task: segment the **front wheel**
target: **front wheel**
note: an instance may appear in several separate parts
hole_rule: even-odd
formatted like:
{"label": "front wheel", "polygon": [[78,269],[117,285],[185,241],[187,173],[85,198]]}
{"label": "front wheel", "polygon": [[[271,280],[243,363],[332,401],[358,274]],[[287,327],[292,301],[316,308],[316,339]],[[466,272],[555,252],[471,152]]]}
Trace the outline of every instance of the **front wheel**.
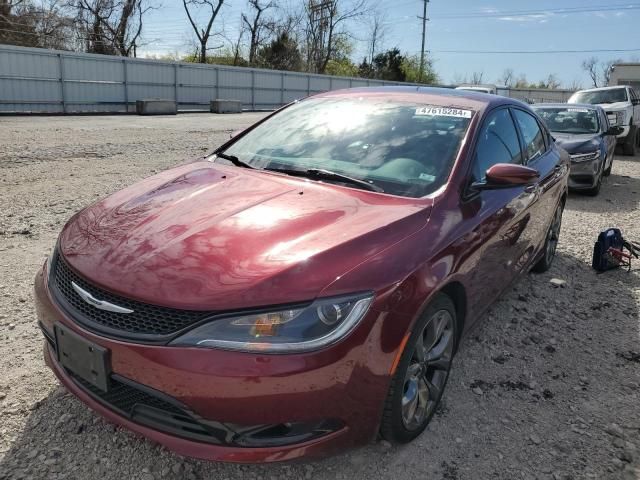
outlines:
{"label": "front wheel", "polygon": [[637,151],[637,146],[639,142],[637,126],[632,124],[630,127],[630,131],[622,146],[624,155],[629,156],[635,156]]}
{"label": "front wheel", "polygon": [[449,374],[458,336],[458,330],[455,307],[451,299],[443,294],[438,294],[418,321],[406,345],[397,369],[393,377],[386,401],[380,432],[383,438],[393,443],[408,443],[423,432],[434,414],[441,399]]}
{"label": "front wheel", "polygon": [[612,171],[613,162],[613,158],[612,157],[609,166],[604,170],[603,175],[606,177],[610,176]]}
{"label": "front wheel", "polygon": [[533,268],[532,270],[537,273],[543,273],[549,270],[551,267],[556,254],[561,228],[564,204],[561,204],[556,211],[550,227],[548,231],[544,246],[544,252],[543,256]]}

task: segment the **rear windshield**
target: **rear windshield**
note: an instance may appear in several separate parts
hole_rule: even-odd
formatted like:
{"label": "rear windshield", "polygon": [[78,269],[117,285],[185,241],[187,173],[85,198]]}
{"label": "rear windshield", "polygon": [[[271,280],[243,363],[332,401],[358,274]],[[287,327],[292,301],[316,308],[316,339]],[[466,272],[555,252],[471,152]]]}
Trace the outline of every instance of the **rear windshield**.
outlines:
{"label": "rear windshield", "polygon": [[535,110],[544,121],[550,130],[557,133],[584,134],[593,134],[598,133],[599,129],[598,115],[595,110],[588,108],[566,108],[536,107]]}
{"label": "rear windshield", "polygon": [[[390,194],[411,197],[422,197],[439,189],[447,180],[474,112],[470,110],[375,97],[347,98],[327,97],[304,100],[283,110],[240,138],[223,153],[232,155],[256,168],[305,170],[312,169],[324,169],[370,183]],[[322,180],[341,183],[339,179]]]}
{"label": "rear windshield", "polygon": [[570,103],[597,104],[608,104],[620,102],[624,102],[628,100],[627,93],[625,88],[619,88],[613,89],[579,92],[573,95],[570,100]]}

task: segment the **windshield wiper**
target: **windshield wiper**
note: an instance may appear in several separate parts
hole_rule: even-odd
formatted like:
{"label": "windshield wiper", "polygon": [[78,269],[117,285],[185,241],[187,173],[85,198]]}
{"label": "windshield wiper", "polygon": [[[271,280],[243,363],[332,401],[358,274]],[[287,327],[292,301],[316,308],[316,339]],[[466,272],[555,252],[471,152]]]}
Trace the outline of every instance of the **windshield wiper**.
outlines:
{"label": "windshield wiper", "polygon": [[293,176],[306,177],[319,180],[336,180],[344,183],[348,183],[362,188],[366,190],[373,191],[379,193],[384,193],[384,190],[380,187],[369,182],[326,169],[310,169],[304,170],[280,168],[271,168],[267,167],[265,170],[282,173]]}
{"label": "windshield wiper", "polygon": [[229,161],[234,165],[238,167],[253,169],[257,168],[241,160],[237,157],[233,155],[229,155],[221,152],[218,153],[215,153],[215,156]]}

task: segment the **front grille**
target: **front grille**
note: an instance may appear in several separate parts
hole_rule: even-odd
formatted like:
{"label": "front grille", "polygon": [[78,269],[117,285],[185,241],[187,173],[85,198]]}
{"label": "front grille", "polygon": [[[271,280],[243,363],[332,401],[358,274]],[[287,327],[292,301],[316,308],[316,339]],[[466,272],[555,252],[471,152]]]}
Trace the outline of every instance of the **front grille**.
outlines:
{"label": "front grille", "polygon": [[133,382],[113,374],[110,379],[110,387],[108,392],[104,392],[66,369],[67,374],[82,388],[96,400],[125,417],[135,422],[152,428],[161,431],[192,440],[215,444],[228,443],[236,433],[218,422],[209,422],[199,419],[173,399],[163,399],[160,393],[154,394],[148,387],[136,386]]}
{"label": "front grille", "polygon": [[[72,270],[62,256],[56,251],[53,258],[52,265],[53,272],[50,278],[51,289],[55,297],[76,321],[99,330],[101,325],[116,335],[120,332],[127,334],[164,336],[175,333],[185,328],[212,316],[211,312],[183,310],[146,304],[125,298],[111,293],[96,287],[79,276]],[[132,313],[117,313],[99,309],[83,300],[72,287],[72,281],[97,298],[131,310]]]}

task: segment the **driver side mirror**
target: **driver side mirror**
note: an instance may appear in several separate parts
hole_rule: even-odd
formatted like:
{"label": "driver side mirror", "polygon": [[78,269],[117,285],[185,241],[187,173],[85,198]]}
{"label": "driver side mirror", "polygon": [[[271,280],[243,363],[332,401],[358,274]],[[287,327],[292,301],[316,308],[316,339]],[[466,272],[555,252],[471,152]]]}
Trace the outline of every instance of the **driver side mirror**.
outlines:
{"label": "driver side mirror", "polygon": [[523,186],[531,184],[539,178],[539,171],[522,165],[503,163],[505,164],[495,164],[486,171],[486,181],[481,183],[474,183],[472,186],[473,188],[486,190],[519,186]]}
{"label": "driver side mirror", "polygon": [[639,105],[640,103],[640,99],[633,99],[632,102],[633,105],[636,106],[634,105]]}
{"label": "driver side mirror", "polygon": [[605,133],[605,135],[613,136],[617,136],[623,133],[624,132],[624,128],[620,126],[611,126]]}

